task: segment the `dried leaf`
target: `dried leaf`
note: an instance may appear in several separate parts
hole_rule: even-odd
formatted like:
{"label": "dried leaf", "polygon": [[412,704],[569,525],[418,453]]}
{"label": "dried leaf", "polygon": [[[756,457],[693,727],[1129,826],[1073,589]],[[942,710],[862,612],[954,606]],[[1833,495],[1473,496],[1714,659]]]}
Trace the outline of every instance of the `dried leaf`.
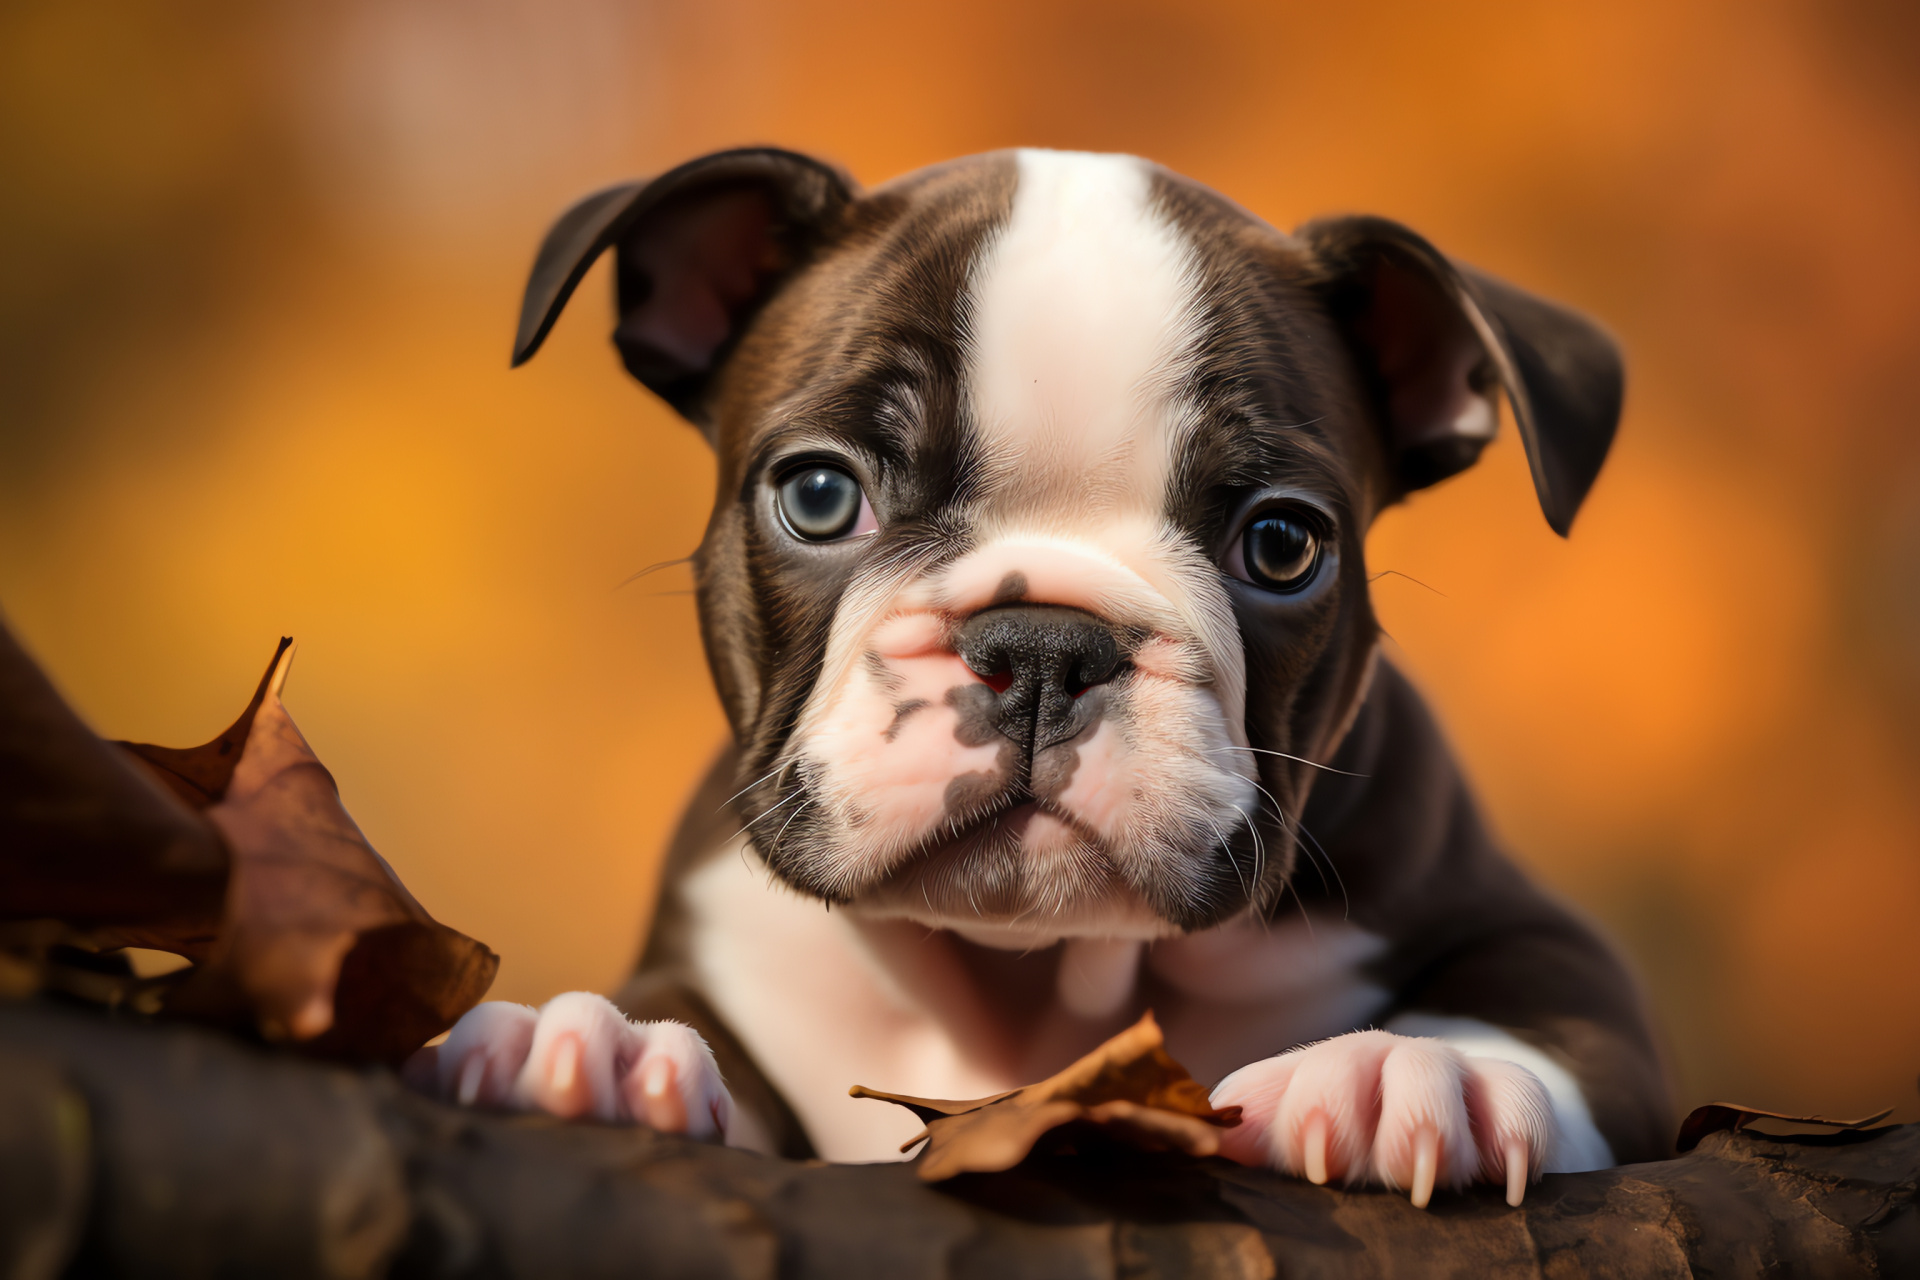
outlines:
{"label": "dried leaf", "polygon": [[[341,806],[335,784],[294,726],[279,697],[291,654],[285,639],[240,720],[213,741],[187,750],[102,741],[80,722],[30,659],[0,626],[0,995],[53,990],[100,1003],[255,1026],[272,1037],[302,1041],[310,1051],[347,1058],[397,1061],[449,1025],[483,996],[499,963],[491,950],[432,920],[368,843]],[[146,947],[194,960],[190,970],[142,979],[115,950]]]}
{"label": "dried leaf", "polygon": [[238,719],[212,741],[194,748],[171,748],[119,740],[113,744],[141,759],[174,794],[193,809],[203,810],[224,797],[240,759],[254,720],[269,691],[269,687],[293,643],[291,636],[281,638],[277,649],[252,698]]}
{"label": "dried leaf", "polygon": [[[214,830],[79,720],[4,626],[0,626],[0,921],[47,923],[17,935],[22,953],[43,947],[51,928],[60,941],[97,948],[138,945],[189,953],[210,943],[221,917],[229,869],[228,853]],[[0,947],[17,945],[0,936]]]}
{"label": "dried leaf", "polygon": [[167,1011],[220,1017],[246,1008],[268,1038],[307,1041],[319,1052],[360,1059],[396,1060],[448,1026],[485,994],[499,963],[489,948],[433,920],[372,848],[341,804],[335,782],[293,723],[279,696],[293,655],[284,641],[245,717],[245,743],[234,765],[225,766],[217,744],[175,754],[168,766],[188,784],[219,794],[204,810],[234,855],[225,922],[205,964],[168,999]]}
{"label": "dried leaf", "polygon": [[1066,1124],[1093,1124],[1107,1134],[1148,1150],[1178,1150],[1193,1156],[1213,1155],[1219,1150],[1218,1130],[1239,1124],[1240,1108],[1213,1109],[1205,1089],[1165,1051],[1163,1035],[1149,1011],[1134,1025],[1048,1080],[1008,1093],[967,1101],[922,1098],[853,1087],[850,1095],[891,1102],[910,1109],[926,1123],[925,1130],[900,1148],[905,1151],[924,1140],[928,1144],[917,1169],[922,1181],[939,1181],[963,1172],[991,1172],[1011,1168],[1027,1156],[1042,1137]]}
{"label": "dried leaf", "polygon": [[1738,1132],[1755,1119],[1771,1119],[1786,1123],[1845,1131],[1865,1128],[1879,1123],[1892,1115],[1892,1106],[1857,1120],[1838,1120],[1817,1116],[1798,1116],[1731,1103],[1717,1102],[1697,1107],[1682,1121],[1675,1148],[1682,1153],[1692,1151],[1708,1134],[1724,1131]]}

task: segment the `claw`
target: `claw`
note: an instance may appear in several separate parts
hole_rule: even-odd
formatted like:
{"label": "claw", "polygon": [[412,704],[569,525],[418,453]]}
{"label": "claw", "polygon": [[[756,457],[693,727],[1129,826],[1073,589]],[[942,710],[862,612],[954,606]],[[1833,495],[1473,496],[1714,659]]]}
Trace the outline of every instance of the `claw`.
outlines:
{"label": "claw", "polygon": [[457,1099],[460,1106],[470,1106],[477,1097],[486,1073],[487,1060],[483,1053],[473,1053],[461,1067],[457,1088]]}
{"label": "claw", "polygon": [[647,1123],[664,1132],[678,1133],[687,1130],[687,1117],[676,1087],[677,1073],[673,1059],[661,1054],[648,1060],[642,1068],[641,1090],[647,1106]]}
{"label": "claw", "polygon": [[1528,1179],[1528,1162],[1526,1145],[1518,1139],[1508,1141],[1505,1154],[1506,1161],[1507,1203],[1512,1207],[1518,1207],[1522,1204]]}
{"label": "claw", "polygon": [[1324,1185],[1328,1179],[1327,1159],[1328,1123],[1324,1113],[1316,1111],[1308,1119],[1302,1134],[1303,1154],[1303,1172],[1308,1181],[1316,1185]]}
{"label": "claw", "polygon": [[583,1047],[576,1035],[563,1035],[555,1039],[549,1081],[550,1087],[555,1094],[562,1094],[571,1089],[576,1076]]}
{"label": "claw", "polygon": [[1423,1209],[1428,1206],[1435,1182],[1439,1144],[1438,1132],[1430,1125],[1421,1125],[1414,1138],[1415,1157],[1410,1199],[1414,1207]]}

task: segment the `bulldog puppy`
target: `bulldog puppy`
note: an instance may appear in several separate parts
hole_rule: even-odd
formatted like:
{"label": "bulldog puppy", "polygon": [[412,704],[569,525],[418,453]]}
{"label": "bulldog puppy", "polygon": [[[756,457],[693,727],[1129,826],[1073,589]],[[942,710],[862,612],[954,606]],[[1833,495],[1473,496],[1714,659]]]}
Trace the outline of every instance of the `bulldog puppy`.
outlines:
{"label": "bulldog puppy", "polygon": [[1020,150],[957,160],[862,194],[836,169],[796,153],[754,148],[720,153],[587,198],[559,219],[536,259],[513,359],[530,358],[595,258],[616,251],[617,343],[629,371],[705,433],[719,460],[715,509],[694,562],[704,642],[735,735],[675,838],[641,968],[615,1003],[575,992],[539,1010],[484,1004],[411,1068],[422,1086],[456,1099],[652,1124],[793,1156],[889,1160],[919,1126],[903,1110],[848,1098],[851,1083],[932,1096],[986,1096],[1048,1075],[1152,1008],[1175,1055],[1247,1117],[1225,1137],[1232,1158],[1305,1176],[1402,1188],[1423,1205],[1435,1186],[1493,1180],[1518,1204],[1530,1178],[1665,1155],[1671,1123],[1663,1073],[1632,979],[1607,947],[1498,851],[1418,694],[1379,654],[1362,546],[1381,509],[1474,463],[1508,400],[1548,523],[1565,535],[1609,448],[1623,380],[1615,345],[1589,321],[1454,262],[1405,227],[1373,217],[1328,218],[1284,235],[1211,190],[1132,157]]}

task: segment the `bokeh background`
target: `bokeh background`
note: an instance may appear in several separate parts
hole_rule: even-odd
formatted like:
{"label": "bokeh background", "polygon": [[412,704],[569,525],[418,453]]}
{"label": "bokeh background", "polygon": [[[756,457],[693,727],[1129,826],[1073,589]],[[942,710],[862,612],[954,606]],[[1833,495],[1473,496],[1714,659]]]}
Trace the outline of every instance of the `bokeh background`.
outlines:
{"label": "bokeh background", "polygon": [[627,578],[693,548],[712,483],[703,444],[618,371],[601,267],[537,361],[510,375],[505,361],[523,273],[549,218],[580,193],[722,146],[763,140],[825,154],[869,183],[960,153],[1017,144],[1136,151],[1210,183],[1283,227],[1328,211],[1394,215],[1457,255],[1603,317],[1630,353],[1630,402],[1616,451],[1568,543],[1547,531],[1510,430],[1478,469],[1383,517],[1369,548],[1394,649],[1435,700],[1498,826],[1524,863],[1600,919],[1637,959],[1669,1035],[1682,1095],[1851,1114],[1896,1102],[1913,1119],[1920,1027],[1920,11],[1892,0],[1379,4],[1004,0],[939,5],[763,0],[334,0],[326,5],[13,0],[0,27],[0,610],[104,734],[183,745],[212,737],[241,705],[281,632],[301,644],[288,702],[371,837],[435,913],[504,954],[497,994],[524,1000],[616,983],[635,955],[665,833],[725,731],[700,658],[684,568]]}

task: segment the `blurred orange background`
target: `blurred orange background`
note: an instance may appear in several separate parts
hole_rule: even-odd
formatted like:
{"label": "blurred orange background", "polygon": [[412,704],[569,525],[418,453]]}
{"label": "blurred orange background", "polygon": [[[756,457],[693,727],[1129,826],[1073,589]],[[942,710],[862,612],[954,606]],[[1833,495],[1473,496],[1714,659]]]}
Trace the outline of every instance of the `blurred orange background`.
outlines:
{"label": "blurred orange background", "polygon": [[187,745],[225,727],[284,631],[301,644],[288,702],[368,833],[433,912],[504,954],[497,996],[536,1002],[564,988],[611,989],[635,956],[665,833],[725,731],[701,660],[684,568],[625,579],[696,544],[712,482],[704,445],[618,370],[601,267],[538,361],[512,374],[505,361],[523,273],[550,217],[583,192],[726,145],[767,141],[827,155],[870,184],[951,155],[1018,144],[1137,152],[1208,182],[1284,228],[1321,212],[1374,211],[1407,221],[1454,254],[1602,317],[1629,352],[1630,401],[1616,451],[1568,543],[1547,531],[1510,431],[1476,470],[1383,517],[1370,544],[1378,604],[1399,656],[1431,694],[1502,833],[1524,863],[1598,917],[1637,959],[1669,1034],[1682,1097],[1851,1114],[1893,1103],[1920,1119],[1920,440],[1913,406],[1920,328],[1920,17],[1892,2],[1422,4],[1038,2],[926,6],[757,0],[367,0],[310,6],[22,0],[0,12],[0,388],[0,609],[82,712],[105,735]]}

